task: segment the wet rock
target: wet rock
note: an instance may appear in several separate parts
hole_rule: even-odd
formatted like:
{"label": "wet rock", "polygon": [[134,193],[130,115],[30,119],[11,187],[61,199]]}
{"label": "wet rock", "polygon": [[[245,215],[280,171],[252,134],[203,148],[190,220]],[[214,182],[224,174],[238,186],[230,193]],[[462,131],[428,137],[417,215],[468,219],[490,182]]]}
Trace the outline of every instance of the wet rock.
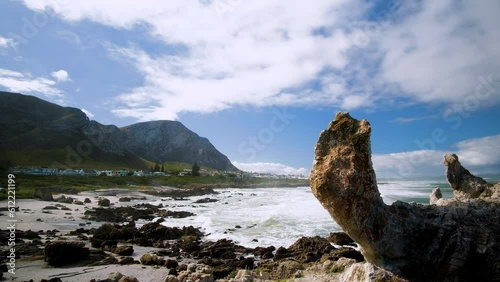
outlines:
{"label": "wet rock", "polygon": [[167,210],[159,212],[159,216],[163,217],[176,218],[185,218],[197,215],[195,214],[190,212],[184,211],[174,211]]}
{"label": "wet rock", "polygon": [[314,237],[303,237],[298,240],[287,249],[281,248],[278,249],[274,257],[275,261],[283,259],[292,257],[296,260],[302,263],[307,263],[312,262],[319,261],[324,254],[328,254],[328,253],[335,248],[324,238],[318,236]]}
{"label": "wet rock", "polygon": [[203,198],[203,199],[196,200],[194,203],[200,204],[203,203],[211,203],[218,202],[218,200],[216,199],[207,198]]}
{"label": "wet rock", "polygon": [[128,221],[135,221],[139,219],[152,220],[155,216],[154,211],[148,209],[144,209],[132,207],[116,207],[114,208],[93,208],[92,210],[88,210],[84,213],[87,219],[92,220],[99,221],[114,222],[116,223]]}
{"label": "wet rock", "polygon": [[277,249],[273,246],[268,246],[270,247],[257,247],[252,250],[252,253],[256,255],[256,256],[260,256],[263,259],[269,259],[274,257],[273,252]]}
{"label": "wet rock", "polygon": [[57,210],[59,209],[55,206],[46,206],[41,209],[43,210]]}
{"label": "wet rock", "polygon": [[362,254],[358,251],[352,248],[347,247],[343,247],[341,248],[335,249],[330,252],[331,253],[325,254],[323,255],[322,260],[323,261],[326,259],[333,261],[335,261],[341,258],[347,258],[357,260],[355,261],[360,262],[364,261],[364,258]]}
{"label": "wet rock", "polygon": [[167,227],[160,224],[156,222],[150,223],[144,225],[139,229],[139,233],[144,237],[155,240],[155,241],[162,240],[160,241],[167,240],[174,240],[179,239],[184,236],[194,236],[200,239],[203,234],[200,230],[191,226],[187,227],[180,228],[174,227]]}
{"label": "wet rock", "polygon": [[134,252],[133,246],[119,246],[115,248],[114,248],[112,252],[121,256],[129,256],[133,254]]}
{"label": "wet rock", "polygon": [[90,253],[89,249],[85,247],[84,243],[80,242],[70,241],[54,241],[49,243],[45,247],[44,254],[44,258],[46,262],[51,265],[56,266],[60,266],[77,262],[84,260],[88,258]]}
{"label": "wet rock", "polygon": [[355,244],[354,240],[351,238],[344,232],[332,232],[327,238],[328,241],[336,245],[344,246],[345,245],[350,245]]}
{"label": "wet rock", "polygon": [[85,198],[83,202],[86,204],[92,203],[92,202],[89,198]]}
{"label": "wet rock", "polygon": [[122,265],[127,265],[134,264],[137,262],[131,257],[126,257],[119,260],[119,264]]}
{"label": "wet rock", "polygon": [[99,199],[98,204],[99,206],[108,207],[111,205],[111,204],[110,200],[106,198],[101,198],[103,199]]}
{"label": "wet rock", "polygon": [[141,264],[146,265],[163,265],[165,262],[166,261],[162,258],[161,258],[154,254],[144,254],[140,259]]}
{"label": "wet rock", "polygon": [[[345,113],[338,113],[326,131],[322,132],[315,149],[316,156],[310,178],[312,191],[323,206],[350,237],[358,243],[365,258],[369,262],[410,280],[421,281],[446,280],[453,281],[489,280],[493,277],[500,277],[500,205],[498,201],[488,199],[461,201],[457,199],[444,206],[409,204],[398,201],[389,206],[384,204],[377,187],[376,179],[371,160],[370,136],[371,128],[367,120],[357,121]],[[459,176],[465,173],[460,168],[458,175],[455,161],[445,161],[452,170],[448,177],[455,190],[459,190],[475,196],[482,190],[476,187],[464,189],[461,185],[466,178]]]}

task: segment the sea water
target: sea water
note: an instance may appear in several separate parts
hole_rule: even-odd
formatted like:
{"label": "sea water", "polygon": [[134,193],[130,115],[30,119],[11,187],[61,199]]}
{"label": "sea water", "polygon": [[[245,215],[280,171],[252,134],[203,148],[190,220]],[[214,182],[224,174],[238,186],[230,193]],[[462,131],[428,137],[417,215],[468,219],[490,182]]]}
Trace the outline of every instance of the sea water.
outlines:
{"label": "sea water", "polygon": [[[287,247],[303,236],[328,236],[330,232],[341,231],[340,227],[336,224],[312,193],[309,187],[285,188],[271,188],[233,189],[216,189],[218,194],[195,197],[191,197],[181,201],[168,198],[158,199],[153,204],[162,203],[166,209],[177,211],[188,211],[196,214],[195,216],[179,219],[167,218],[163,225],[172,227],[193,226],[200,227],[206,235],[206,240],[230,239],[241,245],[248,247],[264,246]],[[380,180],[378,186],[383,200],[386,204],[390,204],[397,200],[424,204],[428,204],[431,190],[439,186],[445,198],[452,197],[452,192],[445,180]],[[216,199],[218,202],[199,204],[194,202],[205,197]]]}

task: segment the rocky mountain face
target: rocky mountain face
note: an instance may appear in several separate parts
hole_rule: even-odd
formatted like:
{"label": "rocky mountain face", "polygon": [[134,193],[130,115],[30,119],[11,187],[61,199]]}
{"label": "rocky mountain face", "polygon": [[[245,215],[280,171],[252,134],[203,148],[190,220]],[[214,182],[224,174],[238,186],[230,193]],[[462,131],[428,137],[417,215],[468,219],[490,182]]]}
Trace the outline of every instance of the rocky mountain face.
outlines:
{"label": "rocky mountain face", "polygon": [[185,127],[182,123],[175,121],[154,121],[150,122],[138,123],[120,129],[123,133],[126,147],[137,154],[149,160],[160,163],[168,161],[177,161],[191,163],[195,161],[200,165],[211,167],[219,170],[234,171],[238,169],[233,166],[227,157],[223,155],[212,145],[208,139],[199,136]]}
{"label": "rocky mountain face", "polygon": [[190,163],[196,162],[200,165],[222,170],[237,171],[226,156],[221,153],[206,139],[189,130],[179,122],[171,121],[157,121],[141,123],[121,128],[111,125],[103,125],[95,121],[90,121],[80,109],[60,106],[31,96],[6,92],[0,92],[0,150],[4,155],[8,152],[21,152],[25,150],[47,150],[47,152],[64,152],[45,156],[58,163],[75,165],[75,159],[80,159],[80,163],[86,159],[90,159],[96,162],[124,167],[146,168],[145,160],[160,163],[170,161]]}
{"label": "rocky mountain face", "polygon": [[371,130],[370,124],[365,120],[359,121],[351,117],[346,113],[338,113],[326,131],[322,132],[315,149],[316,156],[310,178],[312,191],[323,206],[350,237],[358,243],[364,256],[368,262],[390,271],[411,281],[500,281],[500,184],[491,185],[473,175],[459,164],[457,155],[447,155],[444,162],[448,169],[447,177],[456,197],[452,199],[441,199],[441,193],[436,189],[431,198],[431,206],[397,201],[391,205],[384,204],[379,192],[371,160],[370,136]]}

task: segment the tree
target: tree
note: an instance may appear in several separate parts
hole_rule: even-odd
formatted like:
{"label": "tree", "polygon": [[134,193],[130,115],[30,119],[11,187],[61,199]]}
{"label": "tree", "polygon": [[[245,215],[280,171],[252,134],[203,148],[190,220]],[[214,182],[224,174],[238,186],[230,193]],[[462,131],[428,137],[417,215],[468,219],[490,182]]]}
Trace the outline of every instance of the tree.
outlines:
{"label": "tree", "polygon": [[200,172],[200,166],[195,162],[192,167],[191,175],[192,174],[194,176],[198,176],[200,175],[199,170]]}
{"label": "tree", "polygon": [[162,164],[161,167],[160,171],[163,172],[164,172],[164,166]]}
{"label": "tree", "polygon": [[154,172],[156,172],[160,171],[160,168],[158,163],[156,163],[154,167]]}

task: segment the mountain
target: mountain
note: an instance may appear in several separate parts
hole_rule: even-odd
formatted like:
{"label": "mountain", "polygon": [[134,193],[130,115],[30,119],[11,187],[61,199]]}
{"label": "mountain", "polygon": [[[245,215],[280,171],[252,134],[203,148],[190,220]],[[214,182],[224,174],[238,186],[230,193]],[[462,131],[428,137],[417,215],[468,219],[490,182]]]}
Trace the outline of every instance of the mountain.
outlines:
{"label": "mountain", "polygon": [[137,154],[151,161],[158,163],[163,163],[169,161],[176,161],[190,163],[197,162],[198,164],[220,170],[235,171],[238,169],[231,164],[228,158],[220,153],[210,142],[207,138],[200,137],[195,133],[188,129],[181,122],[164,120],[139,123],[128,126],[121,129],[125,136],[124,138],[126,147]]}
{"label": "mountain", "polygon": [[121,167],[136,168],[148,168],[148,161],[156,163],[173,162],[197,163],[201,166],[205,166],[220,170],[237,171],[226,156],[219,152],[206,138],[202,138],[177,121],[156,121],[139,123],[121,128],[111,125],[103,125],[95,121],[91,121],[82,111],[76,108],[64,107],[45,101],[36,97],[7,92],[0,92],[0,159],[10,159],[15,165],[39,165],[78,168],[103,167],[117,168]]}

